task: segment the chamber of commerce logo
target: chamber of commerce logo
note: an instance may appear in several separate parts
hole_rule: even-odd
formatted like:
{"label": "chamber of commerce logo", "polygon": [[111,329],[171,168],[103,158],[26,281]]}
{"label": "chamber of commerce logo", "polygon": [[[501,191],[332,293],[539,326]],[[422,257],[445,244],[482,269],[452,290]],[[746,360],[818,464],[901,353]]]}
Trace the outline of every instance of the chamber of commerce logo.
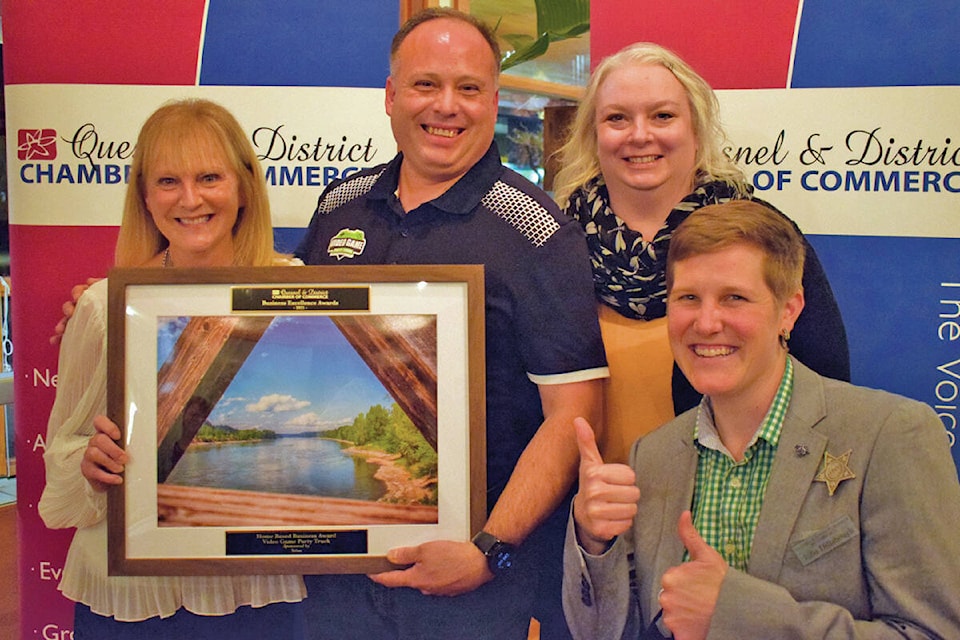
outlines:
{"label": "chamber of commerce logo", "polygon": [[336,257],[338,261],[346,257],[352,258],[363,253],[366,243],[364,230],[355,229],[345,229],[339,231],[330,241],[328,245],[328,255]]}
{"label": "chamber of commerce logo", "polygon": [[55,129],[19,129],[18,134],[18,144],[17,151],[19,160],[52,160],[57,157],[56,134]]}

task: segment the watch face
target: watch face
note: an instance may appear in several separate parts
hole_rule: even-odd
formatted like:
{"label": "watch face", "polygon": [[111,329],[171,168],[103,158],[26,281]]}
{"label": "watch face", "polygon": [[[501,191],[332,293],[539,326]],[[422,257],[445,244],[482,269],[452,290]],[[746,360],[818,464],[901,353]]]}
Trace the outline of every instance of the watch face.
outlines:
{"label": "watch face", "polygon": [[513,566],[515,558],[515,548],[510,544],[499,540],[495,537],[483,531],[479,531],[473,538],[473,542],[487,558],[488,564],[491,571],[496,574],[508,570]]}
{"label": "watch face", "polygon": [[510,569],[512,567],[514,560],[512,551],[500,549],[490,558],[494,566],[490,568],[495,572],[499,572]]}

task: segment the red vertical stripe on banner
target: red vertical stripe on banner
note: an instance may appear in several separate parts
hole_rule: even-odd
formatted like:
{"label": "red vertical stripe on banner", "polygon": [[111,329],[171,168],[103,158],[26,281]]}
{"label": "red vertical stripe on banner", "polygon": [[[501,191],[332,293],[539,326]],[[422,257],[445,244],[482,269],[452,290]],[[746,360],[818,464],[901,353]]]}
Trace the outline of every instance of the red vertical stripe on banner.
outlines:
{"label": "red vertical stripe on banner", "polygon": [[786,87],[794,31],[798,8],[798,0],[779,0],[775,2],[758,3],[753,0],[674,0],[670,2],[652,2],[648,0],[595,0],[591,5],[591,60],[593,67],[604,57],[633,42],[651,41],[672,49],[689,63],[716,89],[782,88]]}
{"label": "red vertical stripe on banner", "polygon": [[103,277],[112,262],[118,227],[14,225],[10,227],[12,253],[12,307],[16,340],[14,356],[16,381],[15,392],[18,527],[19,531],[19,565],[21,638],[72,638],[73,604],[58,593],[66,549],[73,532],[68,530],[52,532],[46,529],[37,512],[37,505],[44,486],[43,457],[47,422],[56,391],[59,347],[50,344],[49,339],[60,316],[62,304],[69,299],[71,287],[91,277]]}
{"label": "red vertical stripe on banner", "polygon": [[192,85],[196,83],[199,42],[205,4],[203,0],[183,0],[176,2],[117,2],[113,0],[86,0],[82,2],[63,2],[56,0],[36,0],[29,2],[5,2],[3,8],[5,50],[20,54],[4,56],[6,84],[41,83],[100,84],[151,84]]}

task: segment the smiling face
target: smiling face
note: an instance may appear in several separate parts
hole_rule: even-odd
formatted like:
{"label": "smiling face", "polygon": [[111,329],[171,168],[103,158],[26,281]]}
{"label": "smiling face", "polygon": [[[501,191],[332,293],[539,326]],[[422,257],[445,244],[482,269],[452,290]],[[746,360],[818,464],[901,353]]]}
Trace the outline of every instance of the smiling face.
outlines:
{"label": "smiling face", "polygon": [[676,362],[696,390],[711,397],[714,402],[750,402],[756,407],[771,400],[781,380],[786,360],[786,350],[778,344],[781,330],[791,330],[803,307],[803,293],[798,291],[783,302],[777,300],[764,279],[764,252],[751,244],[739,243],[714,252],[698,254],[674,263],[672,285],[668,300],[668,333]]}
{"label": "smiling face", "polygon": [[410,172],[422,181],[441,183],[456,181],[484,156],[493,139],[498,103],[497,62],[488,43],[472,25],[456,19],[438,18],[419,24],[402,42],[392,62],[391,76],[387,80],[385,105],[399,149],[404,154],[402,171]]}
{"label": "smiling face", "polygon": [[612,197],[630,190],[666,190],[677,203],[692,190],[694,185],[698,145],[689,101],[683,86],[669,70],[659,64],[630,64],[611,71],[597,91],[595,120],[599,163]]}
{"label": "smiling face", "polygon": [[197,154],[186,163],[162,153],[151,162],[143,177],[144,200],[148,211],[161,234],[169,241],[170,262],[178,267],[197,266],[230,266],[233,261],[233,230],[237,221],[239,209],[243,204],[240,194],[238,177],[230,167],[222,150],[211,148]]}

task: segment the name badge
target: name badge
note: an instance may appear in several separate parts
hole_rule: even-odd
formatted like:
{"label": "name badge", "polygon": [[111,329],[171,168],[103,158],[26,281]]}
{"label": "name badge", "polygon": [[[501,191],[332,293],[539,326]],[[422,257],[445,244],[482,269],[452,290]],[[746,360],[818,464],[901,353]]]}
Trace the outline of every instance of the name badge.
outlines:
{"label": "name badge", "polygon": [[823,529],[799,541],[791,547],[803,566],[807,566],[825,554],[837,548],[858,535],[858,530],[849,516],[844,516]]}

